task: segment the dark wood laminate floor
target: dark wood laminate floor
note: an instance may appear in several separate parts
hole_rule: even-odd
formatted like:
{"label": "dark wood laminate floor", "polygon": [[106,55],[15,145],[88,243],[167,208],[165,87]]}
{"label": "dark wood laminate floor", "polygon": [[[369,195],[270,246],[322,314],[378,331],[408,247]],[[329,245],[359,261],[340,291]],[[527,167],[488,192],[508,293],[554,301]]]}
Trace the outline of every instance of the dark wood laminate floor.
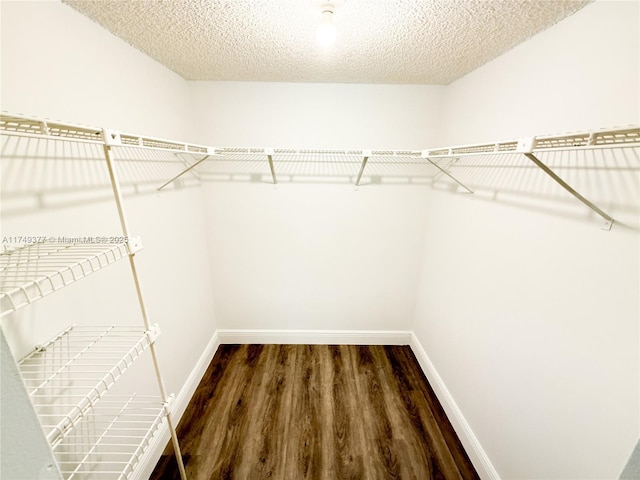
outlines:
{"label": "dark wood laminate floor", "polygon": [[[254,345],[220,345],[177,429],[188,476],[192,480],[217,479],[278,480],[479,479],[409,347],[403,346]],[[154,472],[152,479],[180,479],[169,445]]]}

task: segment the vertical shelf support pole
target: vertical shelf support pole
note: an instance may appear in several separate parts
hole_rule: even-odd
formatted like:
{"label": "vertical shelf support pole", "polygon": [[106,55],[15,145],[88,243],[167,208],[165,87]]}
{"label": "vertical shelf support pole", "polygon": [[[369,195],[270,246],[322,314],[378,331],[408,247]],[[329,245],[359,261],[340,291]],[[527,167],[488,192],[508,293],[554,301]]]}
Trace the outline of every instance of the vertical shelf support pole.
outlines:
{"label": "vertical shelf support pole", "polygon": [[267,156],[272,177],[273,182],[274,186],[278,184],[274,166],[273,157],[273,149],[265,149],[265,153]]}
{"label": "vertical shelf support pole", "polygon": [[[112,188],[117,208],[124,237],[129,238],[129,231],[126,219],[119,182],[113,161],[111,146],[115,143],[117,144],[119,136],[113,132],[103,130],[103,136],[104,144],[103,146]],[[149,320],[141,289],[135,261],[135,255],[129,248],[129,262],[135,284],[137,296],[144,324],[146,330],[150,330],[151,326]],[[170,433],[176,459],[182,480],[187,480],[186,473],[175,428],[170,414],[168,411],[166,417]],[[161,375],[155,348],[155,344],[151,343],[149,347],[162,400],[165,404],[169,401]]]}
{"label": "vertical shelf support pole", "polygon": [[363,159],[360,170],[357,177],[355,184],[355,186],[359,186],[361,179],[362,176],[364,172],[366,165],[371,154],[371,151],[364,151],[362,152],[363,156]]}
{"label": "vertical shelf support pole", "polygon": [[422,158],[426,159],[430,164],[434,166],[441,172],[451,179],[466,190],[468,192],[466,193],[474,194],[474,192],[468,187],[464,184],[458,180],[446,170],[441,167],[436,163],[429,158],[426,151],[425,151],[423,152],[422,153]]}

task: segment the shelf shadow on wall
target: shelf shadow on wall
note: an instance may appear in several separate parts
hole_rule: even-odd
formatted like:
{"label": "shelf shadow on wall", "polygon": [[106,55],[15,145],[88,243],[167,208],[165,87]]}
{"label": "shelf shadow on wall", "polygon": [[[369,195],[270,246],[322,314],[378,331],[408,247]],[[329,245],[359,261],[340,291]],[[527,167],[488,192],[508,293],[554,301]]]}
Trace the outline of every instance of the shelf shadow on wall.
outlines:
{"label": "shelf shadow on wall", "polygon": [[[376,155],[368,159],[359,183],[363,187],[374,185],[427,185],[439,190],[466,194],[465,186],[475,193],[469,197],[504,204],[580,221],[606,223],[603,219],[564,189],[522,153],[480,154],[457,157],[430,158],[436,165],[431,164],[417,152],[408,152],[407,155]],[[577,191],[615,219],[618,224],[640,231],[640,148],[623,146],[600,149],[550,150],[536,153],[543,162]],[[323,150],[311,155],[307,150],[307,154],[273,154],[272,159],[277,183],[330,183],[356,185],[363,163],[363,155],[343,153],[332,155]],[[194,169],[203,182],[240,182],[275,183],[267,157],[262,151],[256,149],[242,154],[219,155],[199,164]]]}
{"label": "shelf shadow on wall", "polygon": [[[431,158],[433,165],[418,152],[377,152],[367,160],[363,170],[363,152],[317,150],[300,153],[275,153],[272,157],[275,179],[280,184],[333,184],[366,187],[389,185],[425,186],[458,194],[466,193],[462,184],[474,191],[472,198],[495,202],[581,221],[602,221],[596,214],[571,195],[521,153],[480,154],[455,158]],[[15,216],[45,209],[64,208],[95,202],[112,201],[113,196],[102,144],[64,139],[29,137],[5,134],[0,145],[2,180],[2,215]],[[158,188],[177,176],[165,189],[177,189],[196,186],[206,182],[235,182],[273,184],[274,179],[268,159],[263,150],[246,150],[242,153],[218,154],[203,162],[203,155],[159,149],[120,146],[111,148],[124,196],[156,194]],[[618,224],[640,231],[640,147],[615,147],[604,149],[539,151],[536,155],[571,186],[615,219]],[[456,179],[449,178],[442,169]]]}
{"label": "shelf shadow on wall", "polygon": [[[0,154],[2,215],[7,217],[21,215],[41,210],[66,208],[96,202],[113,202],[113,194],[103,146],[100,142],[91,143],[63,139],[28,137],[6,134],[1,137]],[[158,184],[180,172],[193,161],[193,156],[186,153],[118,147],[113,149],[114,164],[124,197],[140,195],[156,194]],[[201,185],[200,181],[192,175],[183,177],[170,188],[174,189]]]}
{"label": "shelf shadow on wall", "polygon": [[[321,184],[356,184],[363,162],[362,155],[338,154],[319,153],[299,155],[291,154],[274,154],[272,158],[274,170],[272,173],[267,157],[263,154],[246,154],[239,158],[233,155],[220,155],[200,164],[194,169],[201,180],[211,182],[296,183]],[[415,156],[390,155],[369,158],[359,185],[370,184],[395,184],[418,185],[432,184],[439,171],[425,160]]]}
{"label": "shelf shadow on wall", "polygon": [[[525,156],[517,153],[477,155],[459,158],[447,169],[455,178],[475,192],[472,198],[490,201],[576,220],[606,223],[602,218],[568,192]],[[621,147],[617,148],[555,151],[538,151],[536,156],[575,190],[612,217],[618,225],[640,231],[640,147]],[[458,185],[446,176],[440,176],[432,187],[457,193],[463,191]]]}

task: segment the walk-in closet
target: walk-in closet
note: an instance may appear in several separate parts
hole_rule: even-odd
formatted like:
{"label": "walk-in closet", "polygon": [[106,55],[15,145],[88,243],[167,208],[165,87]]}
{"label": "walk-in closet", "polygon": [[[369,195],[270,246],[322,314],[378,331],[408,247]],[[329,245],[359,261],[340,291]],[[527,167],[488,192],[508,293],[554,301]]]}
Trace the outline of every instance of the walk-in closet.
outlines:
{"label": "walk-in closet", "polygon": [[640,1],[562,0],[236,0],[168,1],[4,0],[0,1],[0,309],[1,333],[0,477],[7,480],[216,479],[355,479],[626,480],[640,477]]}

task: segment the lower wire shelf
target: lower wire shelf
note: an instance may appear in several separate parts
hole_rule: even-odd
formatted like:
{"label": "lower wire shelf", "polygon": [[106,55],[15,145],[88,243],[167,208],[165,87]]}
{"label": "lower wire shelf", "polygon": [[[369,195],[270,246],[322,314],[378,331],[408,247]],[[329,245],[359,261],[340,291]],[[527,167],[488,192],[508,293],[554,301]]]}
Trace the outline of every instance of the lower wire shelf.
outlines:
{"label": "lower wire shelf", "polygon": [[140,327],[111,326],[97,327],[71,326],[18,362],[19,368],[31,400],[49,443],[54,447],[73,431],[76,426],[88,413],[99,405],[105,395],[116,382],[150,345],[159,332],[156,325],[154,330],[146,331]]}
{"label": "lower wire shelf", "polygon": [[53,451],[64,480],[123,480],[131,478],[142,457],[165,420],[166,411],[164,405],[159,397],[140,396],[117,396],[109,395],[82,418],[73,431],[54,447]]}

